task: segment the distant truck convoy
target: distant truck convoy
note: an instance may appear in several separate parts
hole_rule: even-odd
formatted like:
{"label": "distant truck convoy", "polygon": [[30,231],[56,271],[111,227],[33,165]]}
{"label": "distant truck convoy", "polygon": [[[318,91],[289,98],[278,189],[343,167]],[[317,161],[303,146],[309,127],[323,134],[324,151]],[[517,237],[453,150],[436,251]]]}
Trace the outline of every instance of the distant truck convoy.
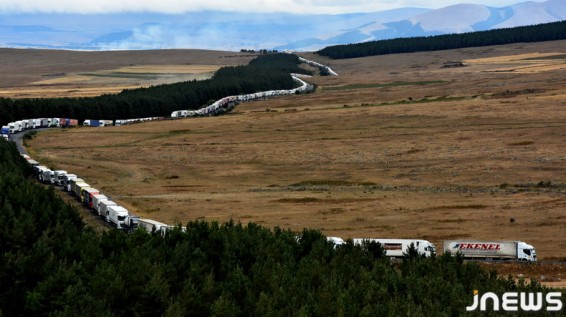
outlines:
{"label": "distant truck convoy", "polygon": [[481,241],[459,240],[452,240],[450,241],[444,241],[444,252],[450,252],[455,255],[455,254],[459,253],[466,259],[489,260],[502,260],[525,261],[533,262],[537,261],[537,257],[536,252],[533,246],[521,241]]}
{"label": "distant truck convoy", "polygon": [[426,240],[412,239],[367,239],[363,239],[353,239],[354,244],[361,245],[365,241],[378,242],[384,247],[385,251],[385,255],[389,257],[403,257],[407,253],[409,248],[412,243],[419,254],[429,258],[432,254],[436,252],[435,246],[430,242]]}

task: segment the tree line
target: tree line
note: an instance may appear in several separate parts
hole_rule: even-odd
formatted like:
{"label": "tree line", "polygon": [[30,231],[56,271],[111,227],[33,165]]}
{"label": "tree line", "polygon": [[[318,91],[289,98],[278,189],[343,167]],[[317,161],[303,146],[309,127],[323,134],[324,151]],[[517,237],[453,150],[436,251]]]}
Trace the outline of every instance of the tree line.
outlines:
{"label": "tree line", "polygon": [[178,83],[158,85],[146,88],[127,89],[117,94],[108,94],[96,97],[70,98],[32,98],[22,99],[0,98],[0,124],[6,124],[17,120],[47,117],[72,118],[81,120],[88,119],[106,119],[110,120],[149,117],[169,116],[173,111],[186,109],[195,110],[214,100],[233,95],[253,93],[261,91],[281,89],[293,89],[296,85],[289,74],[291,72],[309,74],[311,73],[297,66],[301,63],[296,55],[279,53],[262,55],[254,59],[247,65],[242,66],[224,67],[218,70],[211,79],[200,81],[190,81]]}
{"label": "tree line", "polygon": [[[225,223],[194,221],[163,234],[137,230],[130,234],[115,230],[99,233],[84,225],[76,209],[62,200],[51,187],[46,188],[32,180],[29,168],[12,143],[0,141],[0,261],[0,316],[306,316],[458,316],[466,314],[465,307],[471,304],[473,291],[502,293],[506,291],[549,291],[535,282],[526,285],[511,278],[502,278],[474,263],[464,263],[460,257],[446,255],[422,259],[414,249],[401,263],[393,263],[385,257],[383,247],[375,242],[356,246],[350,241],[345,245],[336,248],[318,231],[305,229],[301,233],[277,228],[269,229],[253,223],[245,225],[230,221]],[[497,316],[487,312],[485,316]]]}
{"label": "tree line", "polygon": [[497,29],[485,31],[471,32],[459,34],[453,34],[419,37],[390,39],[353,44],[329,46],[316,52],[317,54],[336,59],[352,58],[377,55],[418,52],[421,51],[432,51],[473,47],[510,44],[524,42],[535,42],[559,40],[566,39],[566,21],[541,24],[536,25]]}

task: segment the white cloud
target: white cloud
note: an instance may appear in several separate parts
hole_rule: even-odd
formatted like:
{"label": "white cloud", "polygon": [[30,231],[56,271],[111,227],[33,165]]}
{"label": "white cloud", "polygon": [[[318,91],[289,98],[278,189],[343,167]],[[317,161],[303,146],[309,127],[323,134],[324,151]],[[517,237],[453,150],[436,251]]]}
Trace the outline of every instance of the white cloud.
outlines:
{"label": "white cloud", "polygon": [[240,0],[236,1],[232,0],[93,0],[89,1],[73,0],[0,0],[0,13],[29,12],[72,13],[98,13],[121,12],[142,12],[181,13],[194,11],[213,10],[248,12],[262,12],[325,13],[335,14],[342,13],[379,11],[403,7],[414,7],[437,8],[459,3],[469,3],[482,4],[497,7],[515,4],[525,0]]}

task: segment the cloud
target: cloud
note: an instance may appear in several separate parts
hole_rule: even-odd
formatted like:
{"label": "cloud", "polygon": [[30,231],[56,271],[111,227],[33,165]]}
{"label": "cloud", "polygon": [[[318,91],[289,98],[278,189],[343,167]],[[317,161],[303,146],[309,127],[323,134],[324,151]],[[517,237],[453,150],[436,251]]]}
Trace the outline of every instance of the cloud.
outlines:
{"label": "cloud", "polygon": [[0,0],[0,12],[32,12],[55,13],[73,13],[92,14],[126,12],[153,12],[173,14],[209,10],[215,10],[245,12],[288,12],[297,13],[317,11],[323,13],[339,13],[350,10],[366,11],[378,9],[387,9],[402,1],[396,0],[392,1],[358,0],[240,0],[236,1],[230,0],[98,0],[94,1],[66,0]]}
{"label": "cloud", "polygon": [[173,14],[177,14],[207,10],[233,11],[238,12],[280,12],[303,13],[329,13],[333,14],[342,13],[380,11],[403,7],[418,7],[437,8],[459,3],[473,3],[494,6],[504,6],[518,3],[524,0],[439,0],[435,1],[427,0],[240,0],[236,1],[232,0],[96,0],[92,1],[70,0],[0,0],[0,13],[38,12],[47,13],[72,13],[91,14],[129,12],[151,12]]}

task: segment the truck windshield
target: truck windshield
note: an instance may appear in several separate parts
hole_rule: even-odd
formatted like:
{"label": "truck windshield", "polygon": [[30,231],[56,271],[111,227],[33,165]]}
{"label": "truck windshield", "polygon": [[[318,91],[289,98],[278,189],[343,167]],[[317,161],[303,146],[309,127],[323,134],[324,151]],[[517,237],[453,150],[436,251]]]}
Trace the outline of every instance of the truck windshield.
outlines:
{"label": "truck windshield", "polygon": [[125,216],[119,216],[116,218],[120,221],[124,221],[125,220]]}

